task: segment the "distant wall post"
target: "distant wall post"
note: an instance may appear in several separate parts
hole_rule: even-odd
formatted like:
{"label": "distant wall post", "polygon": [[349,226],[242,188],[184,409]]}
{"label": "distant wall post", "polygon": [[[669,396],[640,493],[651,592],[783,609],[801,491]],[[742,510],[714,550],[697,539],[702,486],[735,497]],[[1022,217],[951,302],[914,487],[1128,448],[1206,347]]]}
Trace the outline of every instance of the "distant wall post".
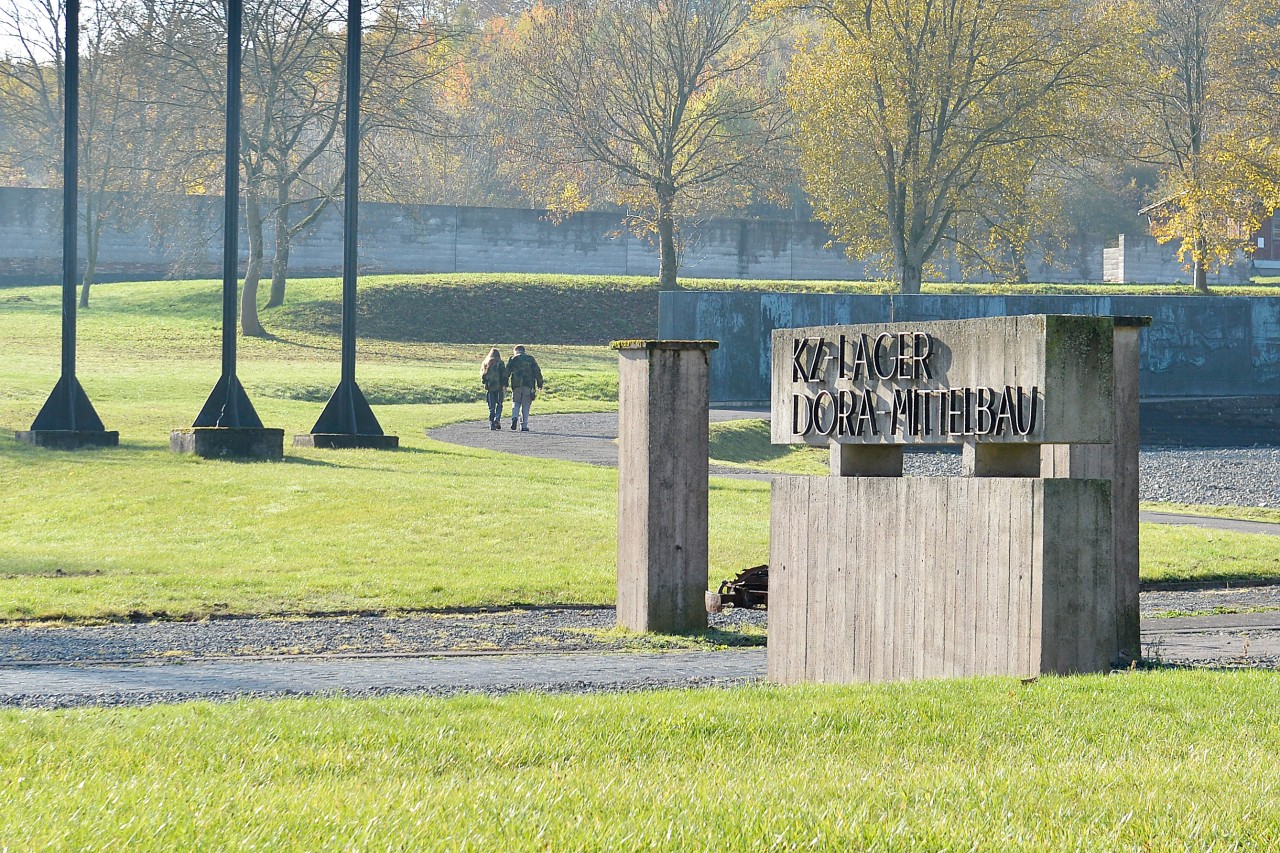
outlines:
{"label": "distant wall post", "polygon": [[700,630],[706,627],[705,595],[708,578],[708,432],[709,354],[719,344],[714,341],[614,341],[619,354],[619,467],[617,624],[633,631],[676,633]]}

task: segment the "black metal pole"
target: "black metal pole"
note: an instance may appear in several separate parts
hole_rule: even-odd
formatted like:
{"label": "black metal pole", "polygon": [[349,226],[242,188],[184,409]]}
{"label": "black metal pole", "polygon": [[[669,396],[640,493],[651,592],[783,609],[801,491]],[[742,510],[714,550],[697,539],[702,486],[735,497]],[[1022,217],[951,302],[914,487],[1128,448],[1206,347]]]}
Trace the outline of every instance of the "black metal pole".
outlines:
{"label": "black metal pole", "polygon": [[[296,437],[295,444],[335,447],[372,447],[389,448],[398,446],[398,438],[385,435],[355,378],[356,358],[360,117],[361,74],[360,57],[362,35],[361,0],[348,0],[346,41],[345,96],[344,221],[344,247],[342,289],[341,371],[339,383],[309,436]],[[328,436],[323,442],[318,436]]]}
{"label": "black metal pole", "polygon": [[59,381],[34,421],[30,431],[16,433],[19,439],[33,444],[73,448],[83,444],[112,445],[118,443],[118,433],[107,431],[76,377],[78,190],[79,92],[79,0],[66,0],[63,60],[63,159],[61,368]]}
{"label": "black metal pole", "polygon": [[237,326],[236,305],[239,288],[239,131],[241,127],[241,69],[244,10],[244,0],[227,0],[227,139],[225,143],[225,168],[223,186],[223,373],[192,427],[224,427],[242,429],[262,429],[262,422],[236,376],[236,338]]}
{"label": "black metal pole", "polygon": [[70,429],[75,429],[76,339],[76,275],[78,267],[78,127],[79,105],[79,0],[66,0],[64,62],[63,203],[62,220],[63,235],[62,282],[62,359],[61,370],[67,393],[66,405],[70,415]]}
{"label": "black metal pole", "polygon": [[360,116],[360,79],[362,20],[361,0],[348,0],[346,85],[344,200],[344,241],[341,381],[355,382],[356,350],[356,336],[355,332],[358,246]]}
{"label": "black metal pole", "polygon": [[226,72],[224,203],[224,224],[222,314],[222,374],[229,379],[236,376],[236,355],[238,268],[239,157],[240,153],[242,37],[243,0],[228,0],[227,67]]}
{"label": "black metal pole", "polygon": [[227,24],[227,56],[225,118],[224,227],[222,302],[222,375],[194,423],[193,427],[210,427],[263,429],[263,424],[236,375],[238,278],[239,196],[243,0],[226,0]]}

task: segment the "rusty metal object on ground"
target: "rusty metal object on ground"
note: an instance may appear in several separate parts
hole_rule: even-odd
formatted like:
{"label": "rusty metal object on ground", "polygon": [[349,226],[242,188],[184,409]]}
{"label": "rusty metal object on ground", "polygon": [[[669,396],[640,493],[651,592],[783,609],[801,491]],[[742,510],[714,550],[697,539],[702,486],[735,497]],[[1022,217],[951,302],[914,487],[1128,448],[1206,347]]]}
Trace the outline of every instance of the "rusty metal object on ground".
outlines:
{"label": "rusty metal object on ground", "polygon": [[732,579],[723,581],[717,592],[707,591],[706,596],[706,608],[709,613],[719,613],[727,606],[743,608],[768,609],[768,564],[762,564],[745,570]]}

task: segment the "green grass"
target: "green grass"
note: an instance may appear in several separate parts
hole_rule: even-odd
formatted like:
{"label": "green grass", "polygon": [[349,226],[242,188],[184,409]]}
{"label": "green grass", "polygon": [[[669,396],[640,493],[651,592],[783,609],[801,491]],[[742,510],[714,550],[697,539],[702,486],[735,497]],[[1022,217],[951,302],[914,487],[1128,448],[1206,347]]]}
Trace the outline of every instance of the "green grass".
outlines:
{"label": "green grass", "polygon": [[712,423],[709,428],[709,456],[715,464],[787,474],[823,475],[829,472],[828,450],[821,448],[771,444],[768,422],[761,419],[745,419]]}
{"label": "green grass", "polygon": [[759,688],[621,695],[430,699],[260,701],[59,712],[0,712],[0,835],[9,849],[144,850],[236,849],[619,850],[1265,850],[1280,844],[1280,680],[1272,674],[1157,671],[1104,677],[969,680],[861,687]]}
{"label": "green grass", "polygon": [[[612,603],[615,583],[616,475],[614,470],[450,446],[426,438],[425,430],[441,423],[484,416],[481,402],[429,402],[477,396],[482,346],[362,338],[359,375],[387,432],[401,436],[401,452],[294,450],[279,464],[216,463],[168,453],[168,430],[190,424],[219,376],[218,289],[209,281],[101,286],[79,324],[79,375],[108,427],[122,431],[121,449],[71,453],[34,449],[13,441],[12,430],[27,429],[57,379],[60,321],[56,288],[7,289],[0,297],[0,572],[0,620],[107,619],[144,615],[186,619],[214,614],[277,614],[416,610],[484,604]],[[339,341],[320,330],[302,327],[269,340],[241,339],[239,374],[265,423],[291,434],[309,431],[338,375]],[[1280,576],[1277,538],[1145,528],[1143,577],[1167,579]],[[767,560],[768,484],[716,478],[711,489],[711,582]],[[616,395],[616,355],[603,347],[551,346],[528,341],[546,369],[549,391],[535,404],[535,414],[612,409]],[[764,442],[734,440],[730,424],[716,429],[716,458],[749,465],[776,451]],[[824,470],[821,453],[787,451],[784,462]],[[333,283],[309,282],[296,288],[298,297]]]}
{"label": "green grass", "polygon": [[[484,417],[483,404],[430,404],[418,401],[451,388],[473,394],[486,347],[362,340],[359,380],[380,403],[376,411],[387,432],[401,436],[401,452],[289,450],[284,464],[225,464],[167,453],[168,430],[189,425],[218,377],[217,293],[198,282],[108,286],[96,291],[93,308],[81,313],[79,375],[108,427],[122,431],[120,450],[65,453],[15,443],[11,430],[27,428],[56,380],[59,324],[57,290],[8,290],[0,307],[0,429],[0,619],[94,619],[144,615],[189,618],[214,614],[391,611],[506,603],[610,603],[615,587],[616,471],[456,447],[429,440],[424,430],[449,421]],[[271,340],[241,340],[240,375],[266,425],[307,433],[338,376],[338,340],[305,329]],[[548,393],[540,397],[534,413],[612,409],[616,395],[616,355],[602,347],[546,347],[530,342],[546,369]],[[713,573],[727,576],[766,558],[766,485],[717,480],[712,491]]]}
{"label": "green grass", "polygon": [[1169,610],[1143,614],[1142,619],[1160,618],[1203,617],[1207,616],[1230,615],[1261,613],[1272,613],[1280,611],[1280,607],[1272,606],[1259,606],[1255,607],[1243,606],[1222,605],[1209,608],[1190,610]]}
{"label": "green grass", "polygon": [[1180,526],[1140,524],[1140,541],[1141,579],[1146,582],[1257,580],[1274,580],[1280,583],[1280,537],[1264,534],[1249,534]]}

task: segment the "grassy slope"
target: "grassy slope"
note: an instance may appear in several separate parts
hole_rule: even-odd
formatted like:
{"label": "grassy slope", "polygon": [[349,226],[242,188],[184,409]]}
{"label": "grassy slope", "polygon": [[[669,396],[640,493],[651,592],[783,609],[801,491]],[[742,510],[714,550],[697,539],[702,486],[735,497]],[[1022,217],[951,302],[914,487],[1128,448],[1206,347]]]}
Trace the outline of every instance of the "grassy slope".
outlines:
{"label": "grassy slope", "polygon": [[[168,429],[189,424],[217,379],[219,361],[218,290],[212,282],[104,286],[95,291],[93,308],[81,313],[79,375],[108,427],[122,431],[122,449],[71,454],[33,449],[14,443],[11,430],[26,429],[56,380],[59,325],[57,291],[50,288],[0,291],[0,519],[0,619],[116,617],[133,613],[197,616],[213,613],[312,612],[409,609],[510,602],[610,602],[613,597],[616,474],[611,470],[448,446],[425,438],[424,428],[450,420],[482,416],[482,404],[426,404],[423,399],[472,399],[484,346],[361,340],[360,378],[388,432],[400,435],[405,451],[397,453],[290,451],[284,464],[221,464],[167,453]],[[319,413],[321,400],[338,380],[338,341],[314,330],[293,328],[272,341],[241,340],[240,373],[265,423],[293,433],[307,431]],[[767,485],[715,479],[711,495],[711,573],[722,578],[767,559]],[[616,393],[616,357],[603,347],[535,347],[548,371],[549,393],[537,403],[537,412],[610,408]],[[1143,534],[1164,576],[1277,574],[1274,552],[1215,537],[1213,557],[1200,560],[1183,540],[1160,551],[1162,531]],[[333,281],[297,286],[298,301],[337,292]]]}
{"label": "grassy slope", "polygon": [[13,849],[122,849],[759,850],[1146,850],[1273,849],[1280,841],[1276,782],[1280,771],[1280,681],[1267,672],[1162,672],[1046,679],[1030,684],[994,679],[837,688],[768,688],[591,696],[246,702],[64,712],[0,712],[0,837]]}

